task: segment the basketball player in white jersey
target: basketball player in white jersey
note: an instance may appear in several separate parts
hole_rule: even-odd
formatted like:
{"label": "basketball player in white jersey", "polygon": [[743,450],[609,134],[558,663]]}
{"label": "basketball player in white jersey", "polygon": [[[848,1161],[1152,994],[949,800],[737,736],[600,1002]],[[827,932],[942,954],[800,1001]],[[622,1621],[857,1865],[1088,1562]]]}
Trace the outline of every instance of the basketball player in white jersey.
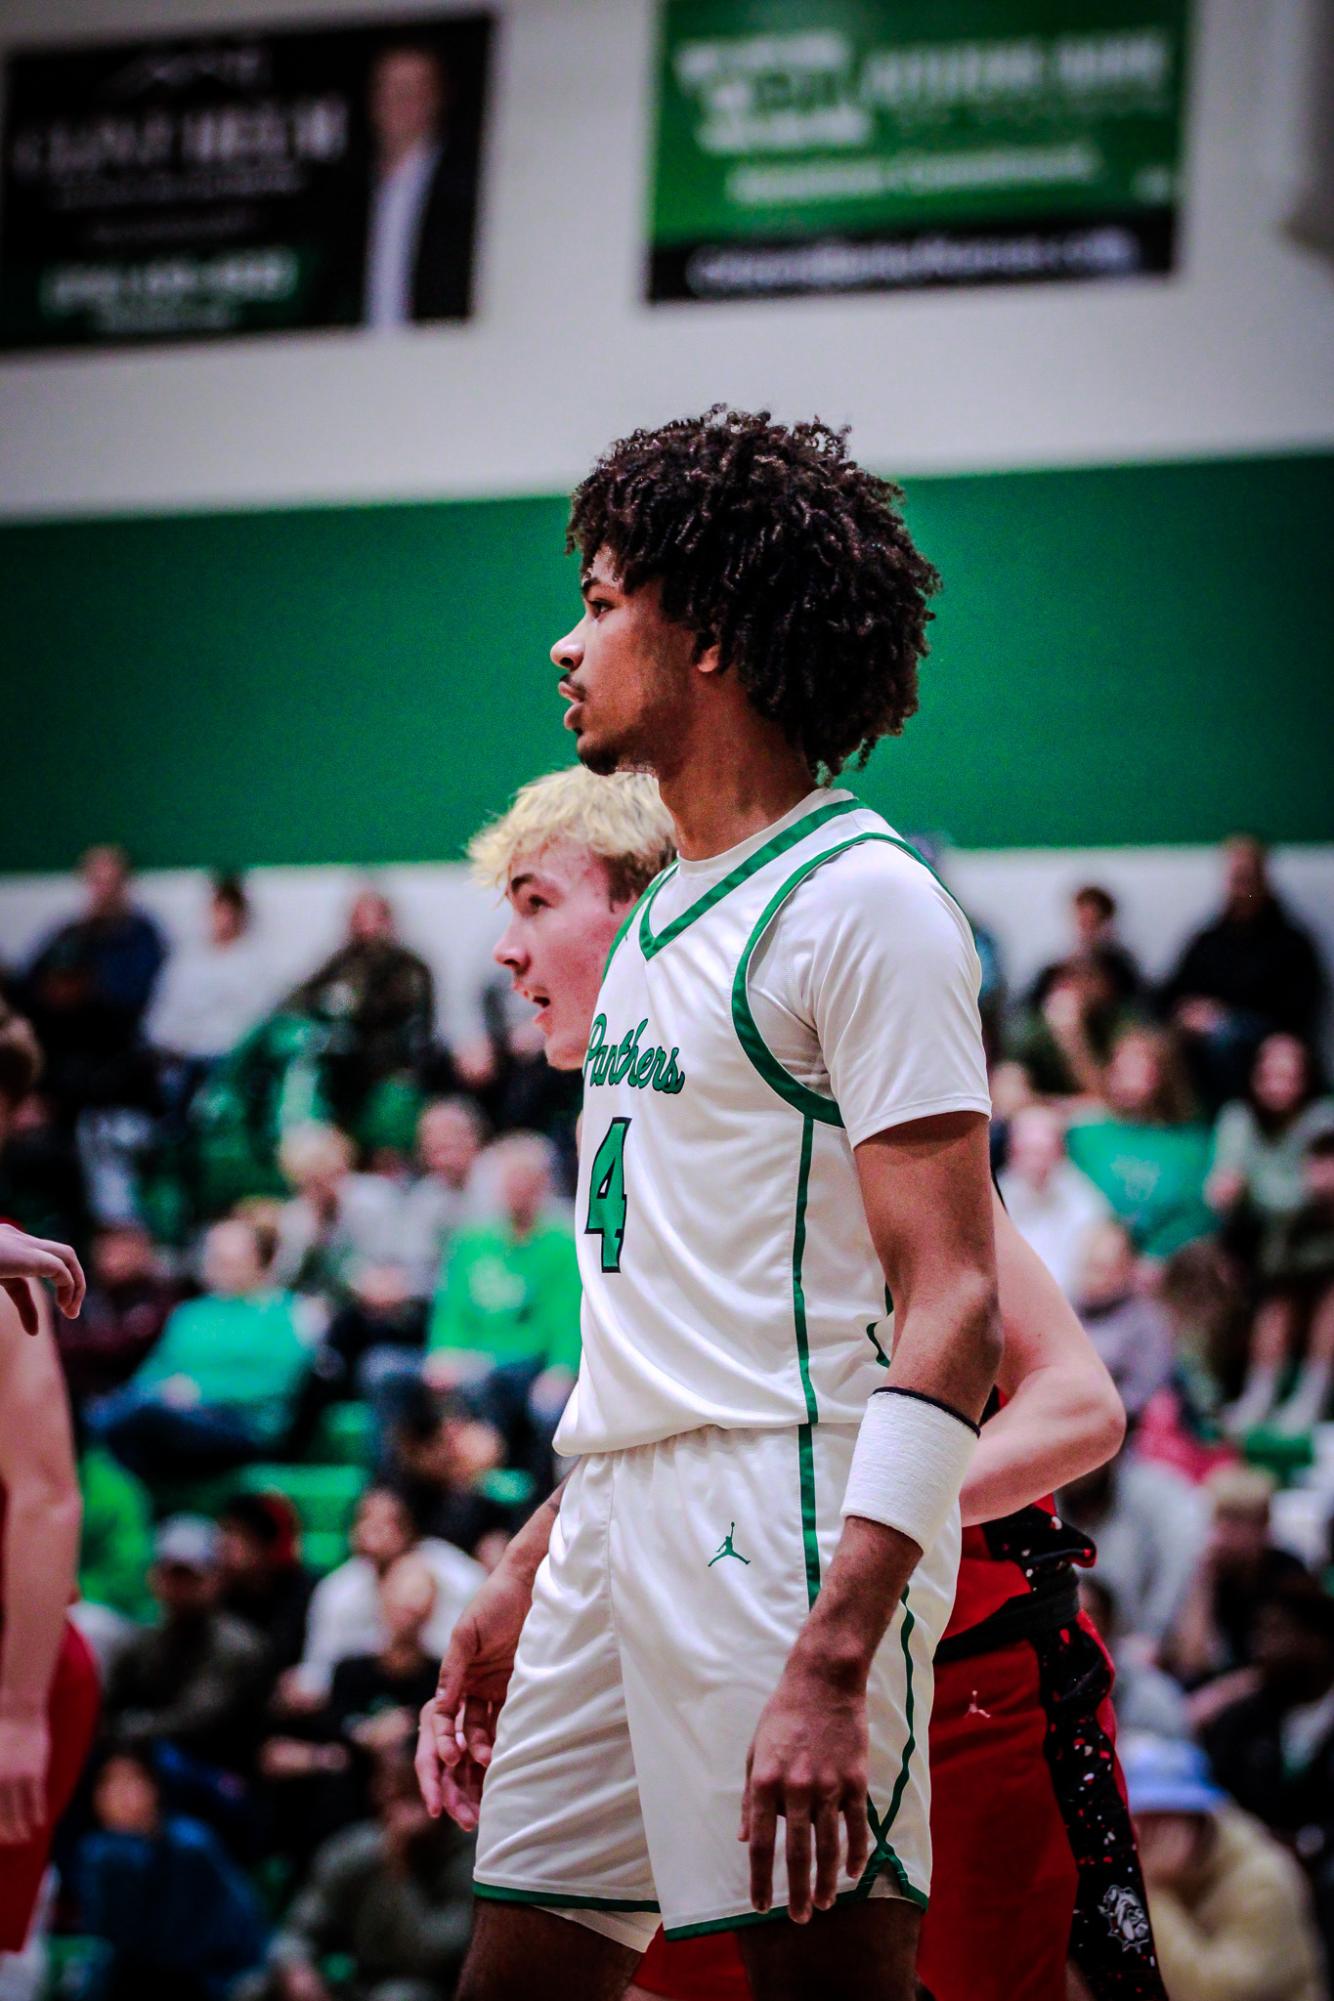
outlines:
{"label": "basketball player in white jersey", "polygon": [[[553,650],[580,760],[596,774],[647,767],[657,774],[680,858],[637,905],[609,957],[587,1053],[579,1194],[584,1360],[556,1445],[579,1462],[562,1492],[498,1722],[477,1831],[479,1920],[459,1993],[465,2001],[620,1996],[660,1918],[670,1938],[737,1929],[755,1994],[907,2001],[930,1867],[925,1756],[933,1652],[950,1607],[959,1552],[959,1494],[1001,1352],[975,951],[963,914],[881,818],[826,782],[912,714],[934,574],[913,547],[889,489],[855,466],[835,433],[719,411],[615,444],[576,493],[569,536],[582,557],[583,618]],[[479,1659],[464,1702],[494,1700]]]}
{"label": "basketball player in white jersey", "polygon": [[[670,859],[671,828],[652,779],[636,773],[597,780],[577,766],[539,778],[522,789],[508,810],[473,839],[469,851],[478,880],[507,894],[510,915],[494,956],[510,973],[517,990],[540,998],[548,1058],[558,1068],[582,1067],[606,956],[631,905]],[[985,1426],[960,1499],[964,1525],[1010,1517],[1055,1487],[1106,1461],[1122,1442],[1124,1414],[1113,1383],[1064,1296],[996,1202],[994,1209],[999,1287],[1005,1342],[998,1384],[1007,1401]],[[418,1761],[427,1798],[467,1824],[474,1824],[483,1767],[459,1753],[453,1730],[458,1693],[467,1683],[476,1649],[486,1647],[487,1598],[485,1592],[456,1629],[442,1669],[442,1696],[424,1707]],[[637,1972],[632,1995],[750,1995],[734,1942],[723,1935],[667,1943],[658,1937]],[[993,1816],[970,1815],[970,1848],[947,1858],[948,1869],[989,1882],[993,1869]],[[960,1800],[974,1781],[991,1784],[993,1744],[982,1738],[980,1770],[970,1774],[956,1754],[946,1777]],[[1017,1750],[1009,1722],[1003,1727],[1011,1765],[1018,1756],[1045,1774],[1040,1733]],[[544,1550],[553,1515],[545,1509],[533,1525]],[[508,1582],[492,1581],[504,1605],[513,1603]],[[958,1904],[960,1884],[948,1885]]]}

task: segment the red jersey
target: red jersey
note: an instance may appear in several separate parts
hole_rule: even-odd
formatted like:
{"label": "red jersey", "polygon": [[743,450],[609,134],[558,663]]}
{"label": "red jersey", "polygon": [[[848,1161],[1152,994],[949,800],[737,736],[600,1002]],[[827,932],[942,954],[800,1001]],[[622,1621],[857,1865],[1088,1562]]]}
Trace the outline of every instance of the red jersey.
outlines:
{"label": "red jersey", "polygon": [[1078,1613],[1075,1567],[1089,1567],[1097,1554],[1089,1537],[1060,1518],[1050,1496],[1005,1518],[965,1528],[954,1608],[936,1656],[943,1661],[1006,1646],[1017,1640],[1068,1624]]}

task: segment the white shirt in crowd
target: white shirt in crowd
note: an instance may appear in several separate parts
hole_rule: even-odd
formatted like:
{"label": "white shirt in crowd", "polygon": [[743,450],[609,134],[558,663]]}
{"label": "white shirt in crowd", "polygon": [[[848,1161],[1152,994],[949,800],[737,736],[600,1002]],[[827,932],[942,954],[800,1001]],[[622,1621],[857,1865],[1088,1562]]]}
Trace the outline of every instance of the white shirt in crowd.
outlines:
{"label": "white shirt in crowd", "polygon": [[998,1177],[998,1187],[1012,1222],[1070,1298],[1077,1294],[1082,1272],[1086,1244],[1092,1229],[1112,1216],[1110,1206],[1091,1180],[1071,1161],[1059,1161],[1041,1190],[1006,1169]]}
{"label": "white shirt in crowd", "polygon": [[1117,1462],[1115,1494],[1111,1510],[1101,1521],[1087,1524],[1098,1548],[1098,1571],[1111,1589],[1126,1627],[1158,1643],[1175,1624],[1203,1554],[1209,1526],[1207,1509],[1201,1491],[1167,1466],[1129,1456]]}
{"label": "white shirt in crowd", "polygon": [[339,1183],[337,1216],[329,1228],[308,1196],[296,1195],[283,1205],[278,1217],[278,1244],[273,1273],[279,1284],[290,1285],[299,1277],[303,1264],[317,1244],[325,1256],[339,1262],[401,1263],[400,1228],[404,1196],[401,1190],[385,1176],[351,1172]]}
{"label": "white shirt in crowd", "polygon": [[282,982],[264,945],[249,933],[224,946],[203,939],[176,945],[166,963],[147,1020],[147,1035],[154,1047],[191,1058],[212,1059],[227,1053],[264,1018],[278,998]]}
{"label": "white shirt in crowd", "polygon": [[[324,1577],[316,1587],[310,1603],[305,1651],[298,1670],[301,1685],[313,1695],[326,1695],[337,1663],[345,1658],[377,1652],[387,1638],[379,1612],[379,1579],[374,1565],[366,1558],[355,1555]],[[480,1564],[446,1540],[428,1536],[413,1546],[412,1554],[425,1562],[437,1586],[436,1608],[421,1637],[427,1653],[443,1655],[457,1621],[487,1575]]]}
{"label": "white shirt in crowd", "polygon": [[393,169],[377,178],[372,203],[366,270],[364,322],[374,328],[395,328],[412,322],[412,279],[423,214],[430,192],[431,181],[442,154],[441,146],[422,143],[412,149]]}

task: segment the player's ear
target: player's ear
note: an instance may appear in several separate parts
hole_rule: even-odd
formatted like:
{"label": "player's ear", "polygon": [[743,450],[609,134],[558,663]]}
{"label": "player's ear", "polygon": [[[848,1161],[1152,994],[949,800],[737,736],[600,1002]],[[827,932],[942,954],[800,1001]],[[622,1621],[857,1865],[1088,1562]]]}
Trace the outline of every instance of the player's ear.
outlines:
{"label": "player's ear", "polygon": [[701,635],[697,640],[692,664],[696,670],[709,674],[715,674],[721,671],[722,666],[718,644],[710,635]]}

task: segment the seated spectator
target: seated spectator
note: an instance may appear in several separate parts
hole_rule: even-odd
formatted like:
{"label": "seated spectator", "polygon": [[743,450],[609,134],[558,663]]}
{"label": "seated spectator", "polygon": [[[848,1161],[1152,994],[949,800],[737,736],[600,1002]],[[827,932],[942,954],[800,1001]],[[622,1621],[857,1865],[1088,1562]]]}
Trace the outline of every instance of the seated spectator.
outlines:
{"label": "seated spectator", "polygon": [[1128,1232],[1122,1224],[1110,1218],[1096,1225],[1086,1240],[1074,1301],[1083,1325],[1115,1383],[1131,1421],[1140,1417],[1151,1398],[1169,1382],[1174,1366],[1175,1328],[1162,1302],[1144,1290],[1138,1276],[1138,1261]]}
{"label": "seated spectator", "polygon": [[1162,991],[1162,1002],[1184,1037],[1207,1104],[1214,1107],[1244,1095],[1254,1053],[1265,1036],[1280,1030],[1311,1042],[1318,1033],[1326,980],[1316,946],[1307,930],[1292,918],[1271,885],[1267,848],[1251,835],[1229,839],[1224,848],[1225,898],[1221,914],[1191,939]]}
{"label": "seated spectator", "polygon": [[1007,1053],[1024,1067],[1035,1091],[1048,1096],[1102,1098],[1107,1067],[1118,1038],[1136,1021],[1135,1012],[1119,994],[1114,974],[1097,951],[1076,955],[1044,973],[1029,1007],[1021,1013],[1007,1040]]}
{"label": "seated spectator", "polygon": [[1118,1732],[1144,1732],[1168,1738],[1189,1736],[1189,1711],[1180,1684],[1151,1661],[1143,1649],[1125,1636],[1116,1596],[1106,1579],[1095,1572],[1081,1571],[1077,1577],[1080,1606],[1113,1660],[1115,1671],[1114,1706]]}
{"label": "seated spectator", "polygon": [[428,1326],[427,1379],[442,1387],[498,1366],[516,1363],[567,1370],[572,1384],[579,1360],[580,1283],[570,1224],[549,1213],[554,1194],[549,1147],[535,1134],[514,1133],[495,1143],[489,1157],[497,1176],[498,1219],[458,1232],[447,1257]]}
{"label": "seated spectator", "polygon": [[244,1492],[234,1495],[219,1512],[220,1608],[256,1630],[268,1649],[270,1674],[275,1676],[294,1666],[301,1658],[314,1580],[300,1563],[299,1524],[295,1509],[284,1494],[268,1492]]}
{"label": "seated spectator", "polygon": [[31,1024],[0,999],[0,1215],[8,1216],[31,1234],[71,1244],[81,1253],[86,1251],[90,1222],[82,1167],[72,1135],[54,1119],[49,1099],[37,1090],[45,1060]]}
{"label": "seated spectator", "polygon": [[1222,1215],[1233,1218],[1240,1211],[1259,1228],[1259,1265],[1267,1271],[1280,1244],[1284,1226],[1303,1209],[1307,1200],[1305,1168],[1311,1142],[1334,1131],[1334,1097],[1324,1089],[1311,1049],[1296,1037],[1275,1033],[1261,1042],[1252,1067],[1246,1095],[1225,1105],[1216,1122],[1212,1160],[1206,1194],[1212,1206]]}
{"label": "seated spectator", "polygon": [[369,887],[358,894],[350,909],[346,942],[288,997],[285,1009],[325,1022],[331,1031],[324,1064],[324,1082],[337,1123],[355,1131],[374,1088],[393,1075],[417,1075],[434,1039],[434,979],[425,962],[398,941],[393,910],[384,894]]}
{"label": "seated spectator", "polygon": [[46,1088],[60,1122],[77,1136],[93,1214],[106,1221],[129,1219],[137,1213],[136,1158],[152,1134],[151,1115],[158,1109],[155,1070],[140,1028],[167,950],[157,923],[131,903],[129,862],[123,850],[109,846],[90,849],[80,864],[86,899],[83,915],[59,927],[39,947],[28,969],[21,994],[46,1058]]}
{"label": "seated spectator", "polygon": [[376,1760],[405,1752],[415,1741],[420,1710],[436,1691],[439,1657],[425,1647],[423,1636],[433,1618],[439,1594],[434,1576],[420,1554],[410,1552],[395,1562],[379,1581],[378,1600],[384,1638],[375,1653],[347,1657],[335,1665],[327,1704],[295,1722],[295,1727],[266,1741],[259,1758],[265,1778],[282,1788],[279,1819],[284,1831],[282,1850],[307,1855],[334,1829],[364,1818],[371,1810],[371,1784]]}
{"label": "seated spectator", "polygon": [[[158,924],[132,902],[130,861],[122,848],[103,845],[87,850],[79,866],[86,900],[83,913],[50,933],[39,945],[27,970],[24,988],[28,1012],[48,1060],[49,1086],[62,1109],[75,1112],[90,1104],[127,1104],[125,1060],[138,1044],[140,1027],[168,952]],[[133,1082],[141,1087],[142,1073]]]}
{"label": "seated spectator", "polygon": [[136,1220],[98,1228],[93,1238],[89,1260],[89,1284],[82,1309],[76,1321],[61,1321],[55,1330],[70,1394],[76,1406],[121,1387],[132,1377],[158,1343],[180,1291],[166,1273],[148,1230]]}
{"label": "seated spectator", "polygon": [[1210,1530],[1186,1600],[1169,1641],[1168,1658],[1174,1674],[1189,1688],[1251,1666],[1255,1660],[1254,1631],[1258,1610],[1281,1588],[1307,1576],[1300,1559],[1270,1540],[1273,1479],[1258,1468],[1233,1464],[1217,1467],[1204,1485],[1212,1513]]}
{"label": "seated spectator", "polygon": [[353,1172],[355,1148],[339,1128],[312,1123],[292,1127],[280,1142],[279,1165],[295,1194],[280,1210],[275,1272],[280,1282],[298,1292],[325,1295],[338,1302],[354,1297],[355,1281],[363,1269],[397,1262],[402,1196],[386,1177]]}
{"label": "seated spectator", "polygon": [[[400,1484],[425,1532],[463,1549],[489,1570],[518,1525],[515,1509],[487,1492],[487,1478],[506,1462],[506,1441],[498,1424],[485,1414],[494,1377],[475,1391],[448,1392],[443,1399],[425,1390],[400,1423],[393,1440]],[[553,1484],[549,1456],[544,1471],[544,1492]]]}
{"label": "seated spectator", "polygon": [[1019,1232],[1043,1260],[1068,1297],[1073,1295],[1090,1234],[1111,1212],[1107,1200],[1067,1157],[1065,1121],[1048,1106],[1033,1104],[1017,1110],[1010,1119],[1007,1164],[997,1179],[1002,1199]]}
{"label": "seated spectator", "polygon": [[146,1489],[105,1450],[95,1446],[83,1452],[79,1462],[79,1480],[83,1503],[79,1575],[80,1600],[72,1616],[98,1656],[104,1679],[112,1658],[137,1627],[153,1617],[154,1605],[147,1583],[153,1548],[151,1504]]}
{"label": "seated spectator", "polygon": [[269,1932],[257,1895],[208,1827],[193,1819],[164,1811],[159,1781],[146,1755],[130,1746],[113,1744],[103,1761],[92,1793],[95,1828],[78,1845],[75,1876],[83,1929],[110,1949],[96,1969],[94,2001],[148,2001],[148,1997],[171,1997],[171,2001],[226,2001],[238,1978],[262,1962]]}
{"label": "seated spectator", "polygon": [[1131,1446],[1093,1472],[1063,1488],[1057,1498],[1061,1515],[1093,1537],[1098,1549],[1097,1573],[1106,1579],[1134,1637],[1144,1642],[1149,1657],[1154,1657],[1179,1616],[1206,1538],[1205,1508],[1193,1486],[1167,1468],[1138,1459]]}
{"label": "seated spectator", "polygon": [[1070,1156],[1109,1200],[1114,1213],[1126,1224],[1141,1255],[1160,1260],[1214,1228],[1214,1218],[1204,1199],[1210,1142],[1207,1128],[1192,1121],[1185,1081],[1170,1038],[1158,1030],[1137,1027],[1121,1034],[1105,1075],[1106,1112],[1072,1124],[1067,1141]]}
{"label": "seated spectator", "polygon": [[154,1627],[136,1634],[117,1656],[106,1687],[106,1712],[114,1732],[124,1742],[141,1747],[166,1740],[202,1765],[244,1775],[253,1763],[269,1674],[265,1644],[251,1628],[218,1608],[221,1589],[221,1537],[215,1524],[199,1516],[177,1515],[165,1522],[157,1532],[149,1584],[161,1616]]}
{"label": "seated spectator", "polygon": [[420,1556],[436,1581],[437,1602],[423,1642],[438,1659],[444,1652],[454,1625],[485,1576],[480,1566],[456,1547],[435,1537],[422,1538],[405,1499],[391,1487],[371,1486],[361,1497],[351,1530],[351,1556],[318,1583],[312,1596],[303,1660],[280,1687],[280,1706],[309,1709],[326,1701],[336,1665],[345,1658],[377,1652],[385,1639],[379,1604],[379,1584],[392,1566],[411,1550]]}
{"label": "seated spectator", "polygon": [[458,1231],[449,1249],[429,1320],[425,1363],[401,1351],[374,1350],[363,1365],[361,1385],[375,1413],[377,1464],[393,1466],[389,1440],[416,1404],[419,1379],[440,1390],[479,1382],[499,1368],[514,1370],[513,1396],[521,1409],[540,1378],[547,1379],[538,1395],[543,1408],[555,1407],[552,1429],[571,1390],[578,1365],[581,1292],[572,1232],[566,1220],[552,1216],[551,1152],[547,1142],[532,1134],[513,1134],[493,1144],[484,1158],[496,1175],[497,1220]]}
{"label": "seated spectator", "polygon": [[187,1072],[181,1095],[187,1098],[208,1069],[259,1023],[277,995],[269,956],[255,936],[252,911],[242,880],[233,874],[215,876],[210,887],[205,934],[177,945],[158,985],[146,1023],[147,1037],[158,1053]]}
{"label": "seated spectator", "polygon": [[1277,1429],[1295,1434],[1309,1430],[1325,1412],[1334,1360],[1334,1192],[1325,1163],[1334,1149],[1334,1099],[1320,1090],[1314,1060],[1306,1046],[1291,1036],[1274,1034],[1260,1044],[1247,1098],[1225,1106],[1216,1127],[1214,1163],[1207,1191],[1210,1201],[1226,1216],[1229,1240],[1255,1267],[1257,1303],[1243,1393],[1227,1415],[1228,1428],[1238,1436],[1272,1418],[1286,1367],[1309,1329],[1305,1361],[1287,1402],[1272,1419]]}
{"label": "seated spectator", "polygon": [[1117,934],[1118,905],[1114,895],[1102,884],[1086,884],[1075,890],[1070,899],[1073,947],[1072,957],[1096,957],[1108,976],[1120,1001],[1130,1003],[1137,1002],[1144,990],[1145,982],[1138,961]]}
{"label": "seated spectator", "polygon": [[1317,1919],[1328,1958],[1334,1945],[1334,1600],[1308,1579],[1282,1586],[1258,1611],[1253,1626],[1254,1669],[1250,1689],[1202,1725],[1200,1735],[1219,1782],[1247,1812],[1252,1813],[1294,1850],[1306,1867],[1315,1895]]}
{"label": "seated spectator", "polygon": [[1237,1809],[1211,1780],[1204,1755],[1190,1742],[1141,1738],[1124,1744],[1123,1766],[1149,1902],[1149,1913],[1161,1972],[1172,2001],[1323,2001],[1326,1991],[1308,1893],[1297,1864],[1259,1823]]}
{"label": "seated spectator", "polygon": [[[433,1822],[422,1804],[410,1762],[400,1756],[384,1761],[376,1781],[376,1819],[336,1835],[321,1849],[270,1950],[268,1977],[244,1988],[237,2001],[342,2001],[450,2001],[471,1931],[473,1841],[444,1816]],[[337,1953],[353,1968],[347,1984],[329,1985],[322,1967]]]}
{"label": "seated spectator", "polygon": [[424,1108],[417,1127],[417,1174],[404,1196],[399,1226],[400,1255],[407,1268],[412,1296],[425,1299],[433,1292],[448,1245],[460,1228],[479,1221],[472,1176],[485,1134],[480,1112],[468,1098],[456,1097],[434,1101]]}
{"label": "seated spectator", "polygon": [[89,1429],[150,1487],[165,1480],[200,1478],[256,1459],[278,1446],[290,1423],[300,1382],[309,1364],[309,1350],[298,1323],[297,1303],[291,1295],[274,1289],[270,1269],[272,1238],[250,1221],[235,1216],[214,1225],[205,1238],[203,1265],[205,1295],[175,1308],[159,1344],[126,1387],[89,1408]]}

